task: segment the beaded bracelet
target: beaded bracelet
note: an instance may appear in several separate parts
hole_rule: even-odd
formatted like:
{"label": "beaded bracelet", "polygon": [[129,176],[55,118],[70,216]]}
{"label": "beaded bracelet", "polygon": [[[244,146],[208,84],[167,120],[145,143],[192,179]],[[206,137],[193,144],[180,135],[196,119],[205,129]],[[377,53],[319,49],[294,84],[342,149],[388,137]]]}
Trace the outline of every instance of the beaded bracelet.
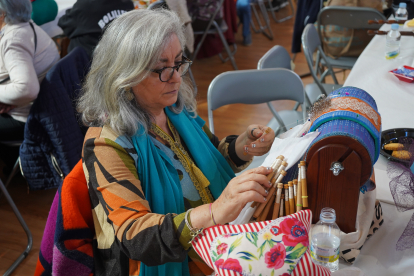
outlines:
{"label": "beaded bracelet", "polygon": [[210,203],[209,206],[210,213],[210,217],[214,225],[218,225],[217,224],[214,219],[214,217],[212,211],[212,203]]}
{"label": "beaded bracelet", "polygon": [[193,241],[195,237],[202,233],[203,229],[204,228],[199,229],[197,228],[193,228],[190,224],[188,220],[188,216],[190,213],[194,208],[188,209],[185,215],[185,221],[186,225],[188,228],[190,232],[191,237],[192,237],[190,241],[189,242],[190,245],[192,241]]}

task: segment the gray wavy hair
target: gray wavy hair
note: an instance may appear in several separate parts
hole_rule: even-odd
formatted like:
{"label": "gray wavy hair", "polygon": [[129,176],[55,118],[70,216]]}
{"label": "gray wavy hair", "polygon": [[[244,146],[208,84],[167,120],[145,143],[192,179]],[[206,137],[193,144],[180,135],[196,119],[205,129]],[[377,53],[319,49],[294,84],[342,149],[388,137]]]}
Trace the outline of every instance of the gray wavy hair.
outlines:
{"label": "gray wavy hair", "polygon": [[[147,68],[153,68],[163,52],[172,35],[176,34],[183,48],[185,44],[185,39],[182,25],[177,15],[173,11],[160,10],[135,10],[125,13],[110,24],[93,53],[93,61],[82,90],[82,94],[78,101],[78,111],[82,113],[82,120],[85,125],[92,126],[101,126],[108,125],[120,135],[134,135],[139,127],[143,127],[146,132],[150,129],[153,116],[139,104],[135,99],[129,100],[126,93],[130,93],[132,87],[136,86],[151,73]],[[196,102],[193,88],[188,77],[183,78],[175,105],[168,108],[177,115],[185,108],[196,117]]]}
{"label": "gray wavy hair", "polygon": [[5,13],[6,15],[4,20],[6,24],[10,24],[11,25],[24,22],[28,22],[31,18],[32,6],[30,0],[0,0],[0,12]]}

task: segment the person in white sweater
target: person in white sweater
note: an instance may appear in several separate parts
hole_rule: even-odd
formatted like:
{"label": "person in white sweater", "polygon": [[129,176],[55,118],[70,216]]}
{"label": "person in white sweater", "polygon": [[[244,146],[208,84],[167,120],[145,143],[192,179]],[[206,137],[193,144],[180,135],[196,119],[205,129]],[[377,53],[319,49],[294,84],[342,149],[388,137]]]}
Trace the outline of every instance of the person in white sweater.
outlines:
{"label": "person in white sweater", "polygon": [[[55,44],[51,38],[39,27],[30,19],[32,8],[30,0],[0,0],[0,116],[0,141],[23,140],[24,126],[28,116],[32,103],[37,97],[40,88],[40,84],[47,72],[59,59],[59,54]],[[11,154],[5,153],[11,149],[0,147],[1,158],[5,157],[13,164],[17,158],[16,154]]]}

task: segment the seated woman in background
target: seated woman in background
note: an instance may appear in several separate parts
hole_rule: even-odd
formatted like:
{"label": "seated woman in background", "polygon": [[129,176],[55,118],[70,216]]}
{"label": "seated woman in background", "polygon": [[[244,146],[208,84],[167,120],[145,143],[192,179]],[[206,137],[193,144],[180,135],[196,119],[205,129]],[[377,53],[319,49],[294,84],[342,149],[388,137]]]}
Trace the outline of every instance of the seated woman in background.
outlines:
{"label": "seated woman in background", "polygon": [[239,136],[229,136],[220,141],[209,130],[202,119],[197,116],[195,96],[189,78],[184,76],[192,62],[182,55],[185,42],[181,22],[174,12],[163,10],[138,10],[128,12],[111,23],[94,51],[92,64],[78,106],[84,123],[90,126],[85,138],[83,153],[84,170],[90,193],[97,241],[94,253],[96,275],[104,271],[109,275],[208,275],[213,272],[202,262],[189,243],[191,236],[199,229],[230,222],[236,218],[246,203],[251,201],[264,202],[267,194],[265,189],[270,186],[266,176],[272,170],[262,167],[250,170],[237,177],[233,174],[247,167],[253,157],[267,153],[274,139],[274,132],[262,125],[251,125]]}
{"label": "seated woman in background", "polygon": [[[39,27],[30,21],[32,8],[30,0],[0,0],[0,26],[1,30],[0,41],[0,141],[22,140],[24,136],[24,126],[28,116],[32,102],[35,100],[39,92],[40,84],[47,72],[60,58],[55,44],[51,38]],[[18,156],[18,148],[9,148],[4,146],[0,146],[1,157],[7,156],[6,164],[9,168],[12,167]]]}

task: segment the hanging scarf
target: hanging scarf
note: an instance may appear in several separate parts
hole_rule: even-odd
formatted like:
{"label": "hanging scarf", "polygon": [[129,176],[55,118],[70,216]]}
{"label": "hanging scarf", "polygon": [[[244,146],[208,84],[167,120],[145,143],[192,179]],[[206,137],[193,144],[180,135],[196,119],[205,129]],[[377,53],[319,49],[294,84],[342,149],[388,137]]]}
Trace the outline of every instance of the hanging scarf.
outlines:
{"label": "hanging scarf", "polygon": [[[144,131],[141,126],[136,134],[132,137],[133,145],[137,152],[138,156],[137,172],[146,198],[153,213],[164,214],[172,213],[179,214],[185,212],[183,195],[180,180],[177,172],[168,156],[155,146]],[[214,146],[202,128],[205,123],[200,117],[192,118],[185,110],[179,114],[172,113],[168,107],[164,109],[168,117],[185,143],[195,163],[209,181],[209,188],[214,198],[217,199],[229,182],[235,175],[230,166],[222,155]],[[171,262],[158,266],[147,266],[141,262],[140,276],[158,275],[163,276],[169,275],[174,276],[189,276],[188,256],[185,261],[181,263],[175,263]]]}

